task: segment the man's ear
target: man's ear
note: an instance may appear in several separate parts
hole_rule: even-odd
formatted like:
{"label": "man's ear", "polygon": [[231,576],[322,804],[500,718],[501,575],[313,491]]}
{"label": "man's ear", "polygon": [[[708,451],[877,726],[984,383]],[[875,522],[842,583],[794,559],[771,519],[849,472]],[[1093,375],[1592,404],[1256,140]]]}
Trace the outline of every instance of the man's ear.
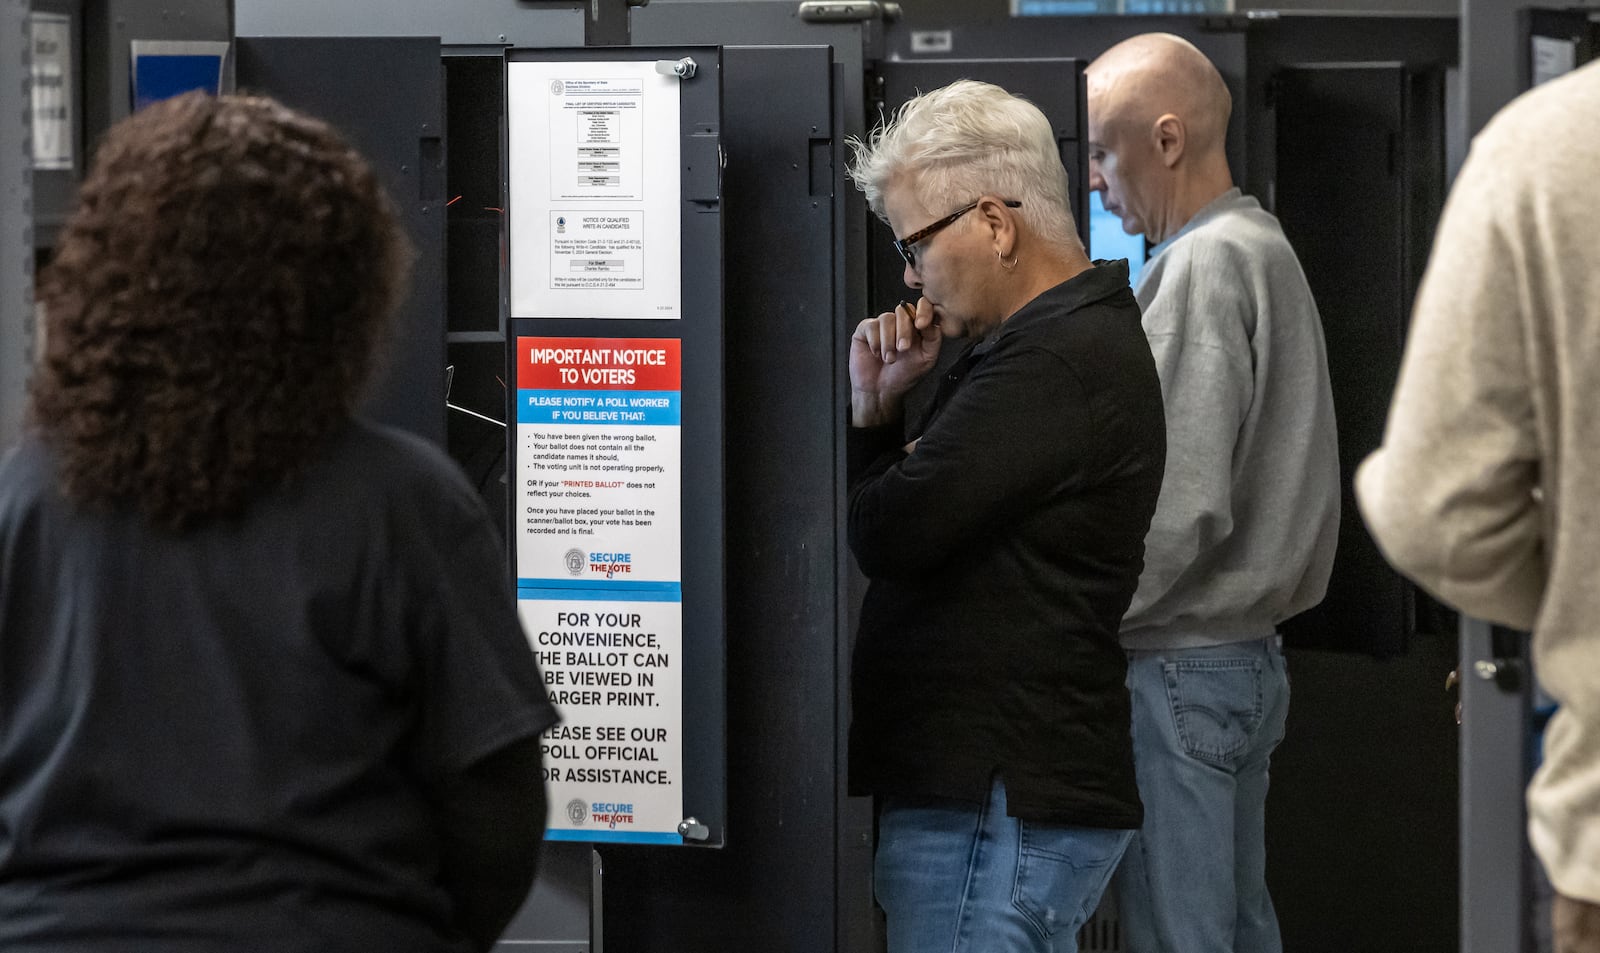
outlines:
{"label": "man's ear", "polygon": [[1186,130],[1183,120],[1175,114],[1167,113],[1158,118],[1152,127],[1152,140],[1166,167],[1171,168],[1176,165],[1183,155],[1186,145]]}

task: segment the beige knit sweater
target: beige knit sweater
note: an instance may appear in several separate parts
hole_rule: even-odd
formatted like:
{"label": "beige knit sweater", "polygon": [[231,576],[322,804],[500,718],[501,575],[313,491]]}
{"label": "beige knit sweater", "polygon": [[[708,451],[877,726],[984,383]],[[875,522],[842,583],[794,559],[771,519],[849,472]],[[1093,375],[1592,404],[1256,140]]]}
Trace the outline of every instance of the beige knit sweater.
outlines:
{"label": "beige knit sweater", "polygon": [[1545,761],[1529,789],[1530,838],[1559,892],[1600,904],[1600,127],[1600,63],[1532,90],[1502,111],[1478,137],[1450,196],[1418,301],[1383,445],[1360,469],[1355,480],[1362,512],[1388,559],[1425,588],[1472,615],[1532,630],[1537,676],[1562,706],[1546,733]]}

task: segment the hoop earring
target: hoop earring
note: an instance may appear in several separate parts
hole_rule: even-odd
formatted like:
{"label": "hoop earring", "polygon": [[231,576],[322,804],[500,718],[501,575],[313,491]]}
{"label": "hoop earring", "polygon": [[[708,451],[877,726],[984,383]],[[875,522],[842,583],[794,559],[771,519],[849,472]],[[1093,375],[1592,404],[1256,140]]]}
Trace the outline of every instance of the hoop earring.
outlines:
{"label": "hoop earring", "polygon": [[1017,256],[1013,255],[1009,265],[1006,261],[997,248],[996,253],[997,259],[1005,270],[1010,271],[1014,271],[1020,261]]}

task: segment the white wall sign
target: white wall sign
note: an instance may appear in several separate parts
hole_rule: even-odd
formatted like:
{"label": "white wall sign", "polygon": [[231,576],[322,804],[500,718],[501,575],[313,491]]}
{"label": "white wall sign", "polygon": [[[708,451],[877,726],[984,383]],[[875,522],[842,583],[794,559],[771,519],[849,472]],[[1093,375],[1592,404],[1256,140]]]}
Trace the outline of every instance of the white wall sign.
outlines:
{"label": "white wall sign", "polygon": [[32,47],[31,97],[33,168],[39,170],[71,170],[75,163],[73,133],[77,120],[73,98],[73,67],[71,55],[71,18],[63,14],[35,12],[30,15]]}
{"label": "white wall sign", "polygon": [[516,561],[521,617],[564,723],[545,731],[542,741],[550,800],[548,839],[640,843],[682,843],[676,825],[682,820],[681,343],[678,339],[516,338]]}
{"label": "white wall sign", "polygon": [[1537,35],[1530,36],[1532,60],[1532,85],[1536,86],[1542,83],[1572,71],[1576,64],[1576,45],[1573,41]]}
{"label": "white wall sign", "polygon": [[679,79],[657,73],[653,61],[599,62],[514,62],[508,64],[510,295],[511,317],[676,318],[681,316]]}

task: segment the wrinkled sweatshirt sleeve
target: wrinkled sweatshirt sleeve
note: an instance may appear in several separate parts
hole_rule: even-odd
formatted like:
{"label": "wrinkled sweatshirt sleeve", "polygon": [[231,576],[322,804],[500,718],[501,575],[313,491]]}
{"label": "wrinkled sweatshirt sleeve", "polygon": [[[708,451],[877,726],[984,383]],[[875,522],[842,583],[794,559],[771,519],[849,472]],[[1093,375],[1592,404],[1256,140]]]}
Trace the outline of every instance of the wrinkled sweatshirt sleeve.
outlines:
{"label": "wrinkled sweatshirt sleeve", "polygon": [[1520,628],[1531,628],[1542,597],[1545,576],[1540,509],[1536,499],[1538,445],[1520,312],[1524,307],[1528,258],[1541,252],[1519,240],[1516,221],[1526,200],[1521,178],[1496,175],[1496,167],[1513,159],[1476,146],[1450,196],[1419,295],[1382,446],[1361,465],[1356,477],[1358,503],[1369,528],[1389,561],[1440,599],[1478,617]]}
{"label": "wrinkled sweatshirt sleeve", "polygon": [[1252,312],[1246,282],[1231,275],[1205,281],[1191,273],[1195,265],[1186,262],[1165,277],[1171,292],[1151,302],[1146,315],[1147,335],[1161,381],[1163,401],[1168,413],[1167,456],[1160,498],[1146,540],[1145,567],[1123,627],[1130,628],[1151,620],[1148,613],[1178,584],[1181,577],[1234,532],[1233,457],[1238,435],[1251,403],[1254,388],[1248,328]]}

